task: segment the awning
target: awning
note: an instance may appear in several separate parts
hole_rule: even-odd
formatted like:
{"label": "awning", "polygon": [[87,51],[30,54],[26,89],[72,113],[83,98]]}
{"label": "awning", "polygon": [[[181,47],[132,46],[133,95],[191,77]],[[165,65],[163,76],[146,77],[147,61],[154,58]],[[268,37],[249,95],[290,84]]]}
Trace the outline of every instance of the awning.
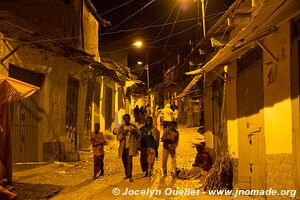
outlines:
{"label": "awning", "polygon": [[181,92],[181,94],[177,96],[177,98],[181,98],[185,96],[189,91],[192,87],[192,86],[196,84],[199,79],[201,78],[202,74],[195,76],[185,89]]}
{"label": "awning", "polygon": [[39,87],[23,82],[19,80],[4,76],[0,74],[0,104],[8,103],[26,98],[32,95],[35,91],[39,89]]}
{"label": "awning", "polygon": [[256,45],[255,42],[273,32],[283,23],[291,19],[300,14],[300,0],[273,0],[271,1],[264,1],[260,7],[256,12],[257,13],[252,19],[249,24],[245,27],[225,46],[216,53],[211,60],[208,61],[202,68],[186,73],[188,75],[196,75],[196,76],[189,85],[185,88],[180,96],[184,96],[189,89],[196,83],[195,80],[200,78],[201,74],[206,73],[210,71],[216,67],[222,65],[226,65],[245,53]]}
{"label": "awning", "polygon": [[126,87],[130,87],[136,84],[145,84],[145,83],[139,80],[126,80],[125,85]]}

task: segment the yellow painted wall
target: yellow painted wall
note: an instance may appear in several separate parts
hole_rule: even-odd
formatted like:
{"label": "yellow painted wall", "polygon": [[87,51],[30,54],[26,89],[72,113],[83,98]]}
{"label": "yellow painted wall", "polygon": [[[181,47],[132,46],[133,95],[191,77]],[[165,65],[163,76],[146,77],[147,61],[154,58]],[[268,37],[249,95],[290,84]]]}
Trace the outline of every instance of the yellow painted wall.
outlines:
{"label": "yellow painted wall", "polygon": [[265,129],[266,145],[266,154],[292,153],[292,114],[291,110],[290,87],[290,30],[289,22],[280,27],[278,31],[265,38],[263,42],[266,47],[277,57],[279,58],[279,62],[277,65],[264,51],[264,69],[264,107],[265,105],[264,111],[265,121],[264,125]]}
{"label": "yellow painted wall", "polygon": [[[233,156],[234,158],[238,158],[238,130],[237,109],[237,98],[236,94],[237,90],[237,82],[236,78],[234,78],[227,82],[226,87],[226,111],[227,117],[226,115],[227,121],[227,125],[228,145],[229,151]],[[237,68],[235,63],[228,66],[228,76],[231,77],[237,77],[236,68]]]}
{"label": "yellow painted wall", "polygon": [[205,94],[204,99],[204,121],[205,131],[209,131],[213,132],[213,117],[212,96],[212,87],[209,86],[212,86],[213,76],[212,78],[212,73],[210,73],[206,75],[206,78],[205,83],[207,88],[204,90]]}
{"label": "yellow painted wall", "polygon": [[98,45],[98,32],[99,24],[98,22],[90,12],[87,6],[84,1],[83,12],[83,28],[84,46],[84,50],[89,53],[93,55],[95,55],[95,59],[96,61],[100,61]]}
{"label": "yellow painted wall", "polygon": [[[52,142],[57,141],[65,143],[69,142],[66,133],[66,126],[65,122],[66,118],[67,81],[69,75],[79,71],[82,67],[82,65],[48,51],[39,49],[32,46],[23,46],[3,63],[8,67],[10,63],[30,71],[34,71],[45,75],[45,80],[39,91],[39,105],[42,110],[40,114],[41,119],[39,123],[39,160],[43,161],[43,142]],[[84,130],[85,97],[86,93],[86,86],[83,86],[80,82],[79,87],[78,105],[77,126],[77,134],[83,134]],[[9,48],[14,47],[14,43],[8,43],[2,47],[3,51],[0,56],[8,54]],[[8,72],[1,70],[0,74],[8,75]],[[78,74],[74,77],[81,81],[81,76]],[[2,39],[0,43],[3,43]],[[4,69],[2,66],[0,68]]]}
{"label": "yellow painted wall", "polygon": [[264,52],[263,68],[264,82],[264,123],[266,147],[266,182],[267,188],[284,189],[295,188],[294,169],[293,144],[292,119],[291,83],[290,70],[291,70],[290,45],[290,23],[288,22],[281,26],[277,31],[265,38],[263,42],[266,47],[279,59],[277,63],[272,60],[271,57]]}

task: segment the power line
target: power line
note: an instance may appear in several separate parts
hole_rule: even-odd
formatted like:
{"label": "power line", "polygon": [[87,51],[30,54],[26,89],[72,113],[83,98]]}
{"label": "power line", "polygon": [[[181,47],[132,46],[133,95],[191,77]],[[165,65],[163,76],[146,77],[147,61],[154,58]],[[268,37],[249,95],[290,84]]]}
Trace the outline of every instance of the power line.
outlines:
{"label": "power line", "polygon": [[155,41],[158,39],[163,30],[167,23],[173,12],[173,11],[175,8],[177,4],[173,4],[175,5],[173,6],[171,11],[170,11],[168,16],[164,24],[163,25],[163,26],[158,34],[155,39]]}
{"label": "power line", "polygon": [[175,21],[175,23],[173,25],[169,35],[163,49],[165,49],[167,44],[169,41],[170,37],[172,34],[174,30],[175,24],[177,20],[181,10],[181,8],[179,8],[178,11]]}
{"label": "power line", "polygon": [[105,35],[109,35],[122,33],[127,32],[142,30],[148,29],[152,28],[163,27],[167,25],[172,25],[176,23],[180,23],[185,22],[196,20],[198,18],[188,18],[190,19],[185,19],[171,22],[163,24],[151,25],[139,28],[125,29],[113,32],[102,33],[98,34],[102,36]]}
{"label": "power line", "polygon": [[131,15],[121,22],[115,26],[108,30],[110,31],[114,29],[122,24],[127,21],[134,16],[147,7],[156,1],[157,0],[151,0],[150,2],[145,5],[137,11]]}
{"label": "power line", "polygon": [[99,15],[104,15],[113,11],[128,4],[134,1],[135,0],[131,0],[129,1],[114,8],[104,12]]}
{"label": "power line", "polygon": [[[120,42],[128,40],[128,38],[136,36],[136,33],[134,33],[126,37],[119,40],[115,41],[102,45],[102,46],[106,47],[107,46],[111,46],[117,43],[121,43]],[[218,16],[223,14],[225,12],[217,12],[219,13],[215,13],[210,15],[209,14],[207,20],[213,19],[214,18]],[[158,35],[157,35],[155,39],[156,41],[159,37],[164,27],[164,25],[165,24],[161,24],[156,26],[162,26],[163,26],[163,27],[160,31]],[[152,25],[144,27],[140,28],[142,29],[141,33],[142,32],[147,28],[152,28]],[[197,18],[191,18],[191,19],[176,21],[178,22],[182,22],[189,21]],[[122,32],[128,32],[132,30],[130,29],[127,29],[123,30],[119,30]],[[166,23],[165,21],[166,26],[167,25],[171,24],[170,25],[174,23],[177,23],[175,22]],[[114,34],[114,32],[110,32],[113,34]],[[157,25],[153,25],[155,26]],[[134,31],[133,29],[132,31]]]}
{"label": "power line", "polygon": [[[33,41],[28,41],[30,42],[19,41],[19,44],[28,44],[33,43],[46,42],[50,42],[63,41],[75,39],[82,38],[87,38],[87,36],[75,36],[71,37],[67,37],[55,38],[44,39]],[[213,18],[214,17],[222,14],[225,12],[220,12],[209,15],[209,16]],[[134,30],[128,29],[120,30],[120,31],[123,32],[136,31]],[[144,27],[141,27],[142,30],[149,28],[152,28],[152,25]],[[192,20],[192,17],[191,19],[183,20],[178,21],[178,22],[182,22]],[[171,22],[167,25],[172,24],[176,22]],[[102,34],[97,34],[100,36],[102,36]],[[160,25],[156,25],[159,26],[163,26],[162,24]],[[111,32],[111,34],[114,34],[114,32]],[[124,39],[117,41],[118,42],[123,40]],[[133,33],[131,36],[134,35]],[[109,45],[108,43],[107,45]]]}
{"label": "power line", "polygon": [[[152,45],[156,43],[166,39],[170,37],[173,37],[177,35],[181,34],[190,30],[197,26],[197,24],[190,27],[191,28],[184,29],[184,30],[173,34],[159,39],[155,41],[149,43],[147,43],[151,45],[152,43]],[[127,47],[125,48],[124,48],[112,51],[101,51],[104,53],[115,53],[127,50],[128,50],[132,47]]]}
{"label": "power line", "polygon": [[172,34],[172,35],[161,38],[156,41],[155,41],[150,44],[156,43],[163,40],[168,38],[169,37],[173,37],[177,35],[181,34],[190,30],[197,26],[197,25],[198,24],[194,25],[189,28],[185,29],[182,31]]}
{"label": "power line", "polygon": [[[114,44],[119,43],[123,41],[127,40],[132,37],[137,36],[135,35],[139,32],[138,31],[134,31],[136,32],[126,37],[116,41],[112,42],[108,44],[102,45],[105,46],[110,46]],[[156,20],[151,23],[150,26],[156,23],[157,22],[167,14],[165,12],[165,14],[161,16]],[[140,27],[142,31],[139,31],[140,33],[144,31],[146,28],[147,27],[144,27],[140,26],[139,29]],[[128,32],[125,30],[123,30],[123,32]]]}

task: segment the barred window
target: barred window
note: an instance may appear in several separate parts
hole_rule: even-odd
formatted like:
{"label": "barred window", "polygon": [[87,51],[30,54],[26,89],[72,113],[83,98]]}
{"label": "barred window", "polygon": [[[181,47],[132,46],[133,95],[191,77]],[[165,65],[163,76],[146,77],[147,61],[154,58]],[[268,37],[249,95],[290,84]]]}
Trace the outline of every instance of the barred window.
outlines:
{"label": "barred window", "polygon": [[262,49],[259,47],[258,47],[251,50],[249,51],[239,59],[237,61],[238,70],[238,74],[242,72],[259,60],[262,59]]}

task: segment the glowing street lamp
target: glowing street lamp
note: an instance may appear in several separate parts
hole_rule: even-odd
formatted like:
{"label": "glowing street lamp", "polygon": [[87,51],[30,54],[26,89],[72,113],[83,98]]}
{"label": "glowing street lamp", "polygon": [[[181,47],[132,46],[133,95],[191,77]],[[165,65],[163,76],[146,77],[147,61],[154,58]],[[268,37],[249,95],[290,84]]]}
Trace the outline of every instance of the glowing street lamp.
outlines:
{"label": "glowing street lamp", "polygon": [[[150,81],[149,72],[148,59],[148,55],[146,56],[147,58],[145,66],[147,74],[147,87],[149,91],[150,88]],[[133,46],[137,48],[141,48],[143,46],[143,42],[139,40],[137,40],[137,41],[133,43]],[[144,64],[140,61],[138,61],[137,64],[141,65]]]}
{"label": "glowing street lamp", "polygon": [[139,48],[141,48],[143,46],[143,42],[141,41],[137,41],[132,44],[136,47]]}

